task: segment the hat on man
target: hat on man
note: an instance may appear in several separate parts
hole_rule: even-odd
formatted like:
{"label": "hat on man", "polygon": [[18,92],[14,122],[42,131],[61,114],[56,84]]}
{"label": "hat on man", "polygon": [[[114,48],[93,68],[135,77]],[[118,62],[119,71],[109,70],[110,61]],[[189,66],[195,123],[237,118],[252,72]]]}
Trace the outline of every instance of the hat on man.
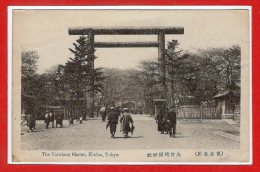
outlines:
{"label": "hat on man", "polygon": [[114,107],[110,107],[111,110],[115,108]]}
{"label": "hat on man", "polygon": [[124,113],[128,113],[128,108],[124,108],[123,111]]}

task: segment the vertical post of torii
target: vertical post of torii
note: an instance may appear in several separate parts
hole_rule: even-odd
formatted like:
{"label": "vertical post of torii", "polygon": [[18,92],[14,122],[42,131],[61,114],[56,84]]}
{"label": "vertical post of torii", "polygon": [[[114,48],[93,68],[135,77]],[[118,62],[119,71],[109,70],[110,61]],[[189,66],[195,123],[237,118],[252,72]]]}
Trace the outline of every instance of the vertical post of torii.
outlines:
{"label": "vertical post of torii", "polygon": [[163,31],[159,31],[158,36],[158,57],[160,68],[161,81],[162,91],[162,98],[165,99],[167,98],[167,92],[166,75],[166,66],[165,62],[166,64],[165,55],[165,33]]}
{"label": "vertical post of torii", "polygon": [[92,89],[91,96],[91,100],[90,115],[88,116],[93,117],[94,117],[95,107],[95,79],[94,62],[95,57],[94,54],[94,35],[92,31],[89,31],[88,36],[90,46],[89,49],[91,51],[89,64],[90,66],[91,76],[92,80],[91,78],[91,83],[90,83],[93,90]]}

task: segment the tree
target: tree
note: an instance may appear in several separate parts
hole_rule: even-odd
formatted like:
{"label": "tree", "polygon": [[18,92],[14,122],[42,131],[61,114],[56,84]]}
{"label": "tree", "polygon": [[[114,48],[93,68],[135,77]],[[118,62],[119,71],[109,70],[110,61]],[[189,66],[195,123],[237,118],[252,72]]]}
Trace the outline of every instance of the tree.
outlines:
{"label": "tree", "polygon": [[[183,57],[182,60],[178,61],[176,70],[175,75],[177,79],[180,84],[179,84],[181,87],[181,91],[182,95],[181,95],[184,99],[181,101],[185,101],[185,98],[190,96],[194,96],[197,97],[194,94],[198,87],[199,87],[200,79],[200,70],[201,66],[200,65],[200,61],[199,57],[194,54],[189,53],[185,53],[182,57]],[[198,102],[200,101],[199,99]],[[184,103],[186,102],[181,102]]]}
{"label": "tree", "polygon": [[89,37],[81,36],[80,37],[76,42],[77,43],[73,43],[74,47],[74,49],[69,48],[70,52],[75,56],[69,60],[66,64],[64,70],[65,79],[67,82],[67,84],[71,93],[72,99],[75,94],[77,100],[77,104],[79,105],[79,101],[82,96],[83,98],[86,93],[86,92],[90,93],[92,98],[91,108],[91,112],[90,116],[94,118],[94,103],[95,95],[103,91],[103,85],[102,83],[104,79],[105,79],[103,75],[102,68],[94,68],[94,61],[97,57],[94,54],[95,50],[90,42]]}
{"label": "tree", "polygon": [[80,38],[75,42],[77,43],[73,43],[74,47],[74,49],[69,48],[70,52],[72,53],[74,57],[70,57],[66,64],[65,63],[64,72],[65,80],[71,95],[71,99],[73,99],[76,95],[77,105],[79,105],[79,101],[82,96],[83,98],[83,90],[86,89],[89,84],[90,75],[91,71],[90,73],[89,61],[92,60],[90,54],[93,53],[89,48],[89,40],[84,36],[80,36]]}
{"label": "tree", "polygon": [[[106,78],[104,81],[104,89],[101,96],[103,96],[102,103],[103,105],[112,106],[118,106],[119,104],[124,105],[125,101],[135,101],[135,103],[141,103],[140,105],[143,105],[144,100],[143,93],[144,93],[140,84],[136,82],[135,77],[137,77],[139,71],[132,69],[125,70],[117,69],[111,68],[113,69],[105,68],[104,71],[104,76],[105,74]],[[136,107],[138,108],[137,106],[139,106],[136,104]]]}
{"label": "tree", "polygon": [[21,113],[33,113],[33,109],[35,102],[36,97],[38,89],[37,88],[37,79],[38,75],[36,74],[37,66],[38,68],[37,63],[39,59],[39,56],[37,52],[35,51],[29,51],[25,52],[25,51],[21,53],[21,60],[22,64],[21,65],[21,83],[22,103],[22,108],[23,112]]}
{"label": "tree", "polygon": [[167,46],[165,60],[166,58],[166,77],[168,82],[170,82],[171,94],[170,101],[171,99],[171,104],[174,104],[175,101],[174,98],[175,89],[174,88],[176,77],[176,73],[175,75],[176,70],[178,67],[178,61],[179,61],[184,58],[180,58],[186,56],[181,56],[182,52],[182,50],[177,51],[179,44],[177,40],[173,40],[169,42]]}
{"label": "tree", "polygon": [[233,46],[226,48],[213,48],[205,50],[199,50],[199,54],[201,55],[204,60],[204,64],[203,65],[207,67],[208,71],[208,73],[210,73],[214,74],[215,79],[218,80],[217,85],[219,91],[224,90],[231,89],[232,85],[232,82],[238,78],[240,78],[240,73],[241,63],[240,65],[241,57],[241,51],[239,46],[237,45],[233,45]]}
{"label": "tree", "polygon": [[159,69],[159,65],[157,62],[151,61],[142,61],[140,66],[140,70],[136,71],[132,75],[131,77],[134,79],[135,83],[139,85],[142,89],[142,92],[143,98],[145,102],[145,109],[146,113],[152,111],[153,99],[156,98],[161,97],[159,96],[163,94],[162,93],[159,89],[159,83],[161,83],[161,80],[160,75],[158,71]]}
{"label": "tree", "polygon": [[182,85],[189,90],[188,94],[194,96],[197,105],[204,101],[208,100],[219,92],[232,89],[235,78],[239,78],[240,74],[240,50],[239,46],[233,46],[229,48],[211,48],[204,50],[199,50],[198,53],[186,53],[182,55],[186,57],[176,63],[177,69],[175,72],[176,76],[181,84]]}
{"label": "tree", "polygon": [[[92,104],[92,108],[94,108],[95,103],[95,99],[94,99],[97,94],[101,93],[101,95],[103,95],[102,93],[104,89],[103,83],[106,78],[103,73],[102,68],[95,68],[94,70],[94,74],[90,75],[90,82],[91,80],[89,87],[88,92],[92,94],[93,98]],[[100,104],[99,102],[97,109],[99,109]]]}
{"label": "tree", "polygon": [[171,69],[168,71],[168,75],[170,78],[172,88],[173,87],[176,97],[183,97],[179,99],[180,103],[184,104],[189,103],[199,104],[203,101],[211,97],[216,94],[215,86],[216,80],[213,73],[206,67],[206,62],[198,53],[192,53],[186,52],[181,54],[176,58],[169,63],[171,66],[167,69]]}
{"label": "tree", "polygon": [[93,91],[95,95],[102,92],[104,88],[103,83],[106,78],[104,75],[103,71],[101,70],[104,68],[95,68],[94,71],[94,75],[92,76],[90,76],[90,80],[93,80],[94,81],[94,85],[90,85],[89,89],[87,90],[92,93]]}
{"label": "tree", "polygon": [[37,87],[38,89],[37,96],[40,104],[47,105],[64,105],[62,96],[65,95],[62,93],[61,95],[61,92],[65,92],[64,84],[65,82],[63,76],[64,75],[58,74],[63,66],[61,65],[57,65],[50,68],[44,73],[40,75],[39,76],[37,79]]}
{"label": "tree", "polygon": [[37,66],[38,68],[37,63],[39,59],[39,56],[37,52],[35,51],[29,51],[25,52],[25,51],[21,53],[21,59],[22,63],[21,68],[22,78],[27,79],[25,78],[33,77],[36,73],[37,68]]}
{"label": "tree", "polygon": [[123,92],[125,84],[129,78],[127,74],[128,74],[128,71],[116,69],[104,69],[104,74],[106,77],[103,84],[104,85],[104,89],[102,93],[104,98],[103,103],[107,105],[114,106],[115,106],[115,99],[120,98],[122,92]]}
{"label": "tree", "polygon": [[241,50],[239,46],[237,45],[235,45],[231,47],[226,49],[220,49],[216,58],[218,59],[219,63],[218,67],[220,71],[222,71],[223,76],[226,82],[226,89],[232,89],[232,80],[233,82],[235,78],[238,77],[240,78],[241,58]]}

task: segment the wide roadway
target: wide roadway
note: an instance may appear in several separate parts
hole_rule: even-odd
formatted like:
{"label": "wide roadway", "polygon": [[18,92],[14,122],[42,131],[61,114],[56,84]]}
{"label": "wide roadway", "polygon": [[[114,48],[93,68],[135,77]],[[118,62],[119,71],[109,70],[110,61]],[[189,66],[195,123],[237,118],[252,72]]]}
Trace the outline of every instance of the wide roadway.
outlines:
{"label": "wide roadway", "polygon": [[221,120],[206,120],[202,121],[192,120],[177,120],[177,131],[176,138],[170,138],[168,134],[162,134],[157,131],[157,124],[153,117],[146,115],[132,115],[134,120],[135,130],[133,135],[129,134],[130,138],[123,138],[123,133],[119,131],[120,127],[118,124],[115,138],[111,138],[110,135],[109,129],[106,130],[106,126],[107,122],[102,122],[100,118],[90,119],[80,124],[77,122],[73,125],[69,125],[68,121],[64,121],[64,128],[53,128],[45,129],[43,121],[37,121],[36,132],[28,133],[26,126],[22,126],[21,145],[22,149],[33,150],[103,150],[116,149],[120,150],[129,149],[239,149],[239,141],[218,135],[214,134],[216,132],[223,132],[232,133],[237,136],[239,136],[239,127],[237,126],[227,124]]}

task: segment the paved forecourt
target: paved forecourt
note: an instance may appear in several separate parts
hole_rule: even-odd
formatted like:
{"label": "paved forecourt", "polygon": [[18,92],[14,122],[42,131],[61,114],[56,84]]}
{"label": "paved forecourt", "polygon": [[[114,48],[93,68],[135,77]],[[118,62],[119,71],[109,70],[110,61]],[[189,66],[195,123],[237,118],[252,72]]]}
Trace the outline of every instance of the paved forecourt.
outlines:
{"label": "paved forecourt", "polygon": [[214,133],[223,132],[235,133],[239,139],[239,127],[227,124],[220,120],[212,121],[203,121],[205,122],[190,120],[177,120],[176,138],[169,138],[169,134],[160,134],[157,130],[157,124],[153,117],[146,115],[132,115],[134,120],[135,130],[133,135],[126,139],[123,138],[123,133],[119,131],[120,127],[120,123],[117,127],[117,131],[114,139],[110,137],[109,129],[106,130],[106,122],[101,122],[101,119],[97,118],[84,121],[81,125],[77,122],[73,125],[69,125],[68,121],[64,121],[64,128],[53,128],[45,129],[43,121],[37,121],[36,132],[30,133],[26,132],[26,126],[22,126],[22,133],[21,137],[22,143],[22,149],[35,150],[86,150],[109,149],[116,149],[120,150],[125,149],[197,149],[219,149],[217,148],[226,149],[239,149],[239,140],[235,140]]}

